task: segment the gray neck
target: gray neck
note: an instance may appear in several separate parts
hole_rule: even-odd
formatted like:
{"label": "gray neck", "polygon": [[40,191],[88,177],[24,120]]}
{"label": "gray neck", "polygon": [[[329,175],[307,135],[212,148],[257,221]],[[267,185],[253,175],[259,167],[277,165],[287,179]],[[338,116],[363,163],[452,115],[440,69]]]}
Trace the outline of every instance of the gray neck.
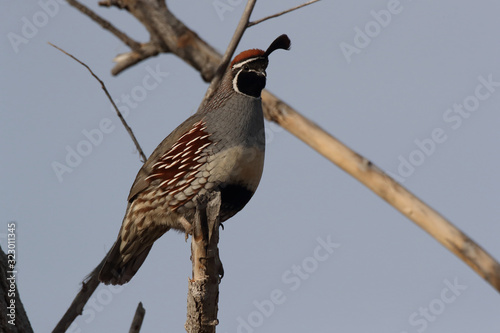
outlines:
{"label": "gray neck", "polygon": [[260,98],[254,98],[238,93],[233,92],[230,97],[226,99],[219,108],[206,111],[205,116],[207,120],[208,132],[212,134],[211,139],[216,142],[221,141],[220,144],[227,146],[239,145],[254,146],[264,150],[265,142],[264,123],[263,119],[262,102]]}

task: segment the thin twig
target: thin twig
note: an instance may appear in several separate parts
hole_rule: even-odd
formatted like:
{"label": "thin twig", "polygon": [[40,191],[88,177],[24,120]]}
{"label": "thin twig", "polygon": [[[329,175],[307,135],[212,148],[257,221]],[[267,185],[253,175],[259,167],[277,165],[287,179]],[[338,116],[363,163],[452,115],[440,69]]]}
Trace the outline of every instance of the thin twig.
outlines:
{"label": "thin twig", "polygon": [[264,21],[283,15],[290,12],[301,8],[316,2],[321,1],[319,0],[312,0],[305,3],[289,9],[276,14],[271,15],[255,21],[249,22],[247,27],[250,27],[258,24]]}
{"label": "thin twig", "polygon": [[120,120],[132,139],[135,145],[137,150],[141,157],[143,164],[147,159],[143,151],[132,130],[128,125],[126,121],[113,100],[106,87],[104,83],[90,68],[90,67],[75,57],[64,50],[53,44],[49,42],[48,44],[52,46],[70,57],[85,67],[91,74],[101,85],[101,87],[104,91],[109,100],[113,106]]}
{"label": "thin twig", "polygon": [[139,333],[142,325],[145,314],[145,310],[142,304],[142,302],[139,302],[130,328],[129,333]]}
{"label": "thin twig", "polygon": [[204,100],[202,104],[209,99],[214,92],[216,87],[218,86],[223,75],[226,70],[237,47],[248,25],[249,20],[254,7],[257,0],[248,0],[247,4],[237,27],[229,44],[225,53],[222,58],[221,62],[215,74],[205,95]]}
{"label": "thin twig", "polygon": [[119,30],[108,21],[100,16],[89,8],[75,0],[66,0],[69,4],[77,9],[84,14],[97,23],[103,28],[107,30],[113,34],[119,39],[133,50],[137,51],[140,50],[140,44],[121,31]]}

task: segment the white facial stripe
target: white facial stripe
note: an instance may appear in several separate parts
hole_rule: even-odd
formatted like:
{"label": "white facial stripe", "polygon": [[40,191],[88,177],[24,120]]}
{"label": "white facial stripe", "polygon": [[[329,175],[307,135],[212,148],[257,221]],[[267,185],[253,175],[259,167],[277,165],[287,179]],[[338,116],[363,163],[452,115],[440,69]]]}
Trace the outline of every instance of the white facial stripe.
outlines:
{"label": "white facial stripe", "polygon": [[238,71],[238,72],[235,76],[232,83],[233,84],[233,88],[237,93],[241,93],[238,88],[237,85],[237,83],[238,77],[241,71]]}
{"label": "white facial stripe", "polygon": [[234,69],[239,68],[248,63],[256,60],[260,58],[264,58],[262,57],[255,57],[248,59],[244,61],[234,65],[232,68]]}

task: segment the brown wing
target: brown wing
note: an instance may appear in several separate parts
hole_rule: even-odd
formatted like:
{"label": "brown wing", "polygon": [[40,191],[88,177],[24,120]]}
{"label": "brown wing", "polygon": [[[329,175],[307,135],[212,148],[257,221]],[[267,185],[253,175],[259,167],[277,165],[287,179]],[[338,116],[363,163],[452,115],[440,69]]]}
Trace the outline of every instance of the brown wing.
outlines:
{"label": "brown wing", "polygon": [[150,185],[150,181],[145,179],[151,174],[154,165],[162,155],[169,151],[181,136],[191,129],[192,125],[202,119],[202,115],[197,113],[187,119],[172,132],[159,144],[139,171],[129,193],[128,200],[129,202],[133,201],[134,197],[139,193],[146,189]]}
{"label": "brown wing", "polygon": [[[169,203],[174,211],[180,206],[193,198],[201,189],[201,185],[194,185],[193,182],[200,167],[202,166],[206,159],[204,149],[214,143],[210,139],[210,135],[206,131],[205,121],[201,120],[193,124],[190,130],[184,133],[168,151],[159,157],[158,161],[152,165],[152,169],[150,174],[146,179],[163,190],[166,195],[173,196]],[[183,195],[177,196],[182,191]]]}

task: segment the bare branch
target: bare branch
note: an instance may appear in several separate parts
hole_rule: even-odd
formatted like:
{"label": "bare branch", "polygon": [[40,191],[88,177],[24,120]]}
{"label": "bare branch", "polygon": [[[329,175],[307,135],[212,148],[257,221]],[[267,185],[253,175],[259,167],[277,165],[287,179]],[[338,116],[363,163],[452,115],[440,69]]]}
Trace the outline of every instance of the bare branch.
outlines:
{"label": "bare branch", "polygon": [[247,4],[237,27],[229,44],[225,53],[222,58],[221,62],[215,73],[214,77],[213,77],[205,95],[203,105],[205,101],[209,99],[214,92],[215,88],[219,85],[221,79],[226,70],[237,47],[248,25],[249,20],[254,7],[257,0],[248,0]]}
{"label": "bare branch", "polygon": [[[150,34],[150,43],[154,44],[160,52],[170,52],[176,55],[187,63],[201,73],[203,80],[209,82],[214,74],[220,61],[220,55],[214,48],[204,41],[194,32],[184,25],[176,16],[172,14],[163,0],[150,0],[146,1],[126,0],[127,5],[126,9],[144,25]],[[113,0],[112,3],[119,2],[125,2],[118,0]],[[127,69],[124,66],[121,70]],[[142,61],[149,57],[144,57]]]}
{"label": "bare branch", "polygon": [[84,307],[90,298],[93,293],[97,288],[100,283],[98,279],[97,274],[92,274],[86,282],[82,283],[82,288],[74,299],[66,312],[56,326],[52,332],[53,333],[64,333],[70,326],[73,322],[77,316],[81,315]]}
{"label": "bare branch", "polygon": [[125,44],[133,50],[138,51],[140,48],[140,44],[121,31],[119,30],[108,21],[103,18],[97,14],[89,8],[75,0],[66,0],[68,3],[93,20],[106,30],[107,30],[113,34]]}
{"label": "bare branch", "polygon": [[285,14],[290,12],[301,8],[316,2],[321,1],[319,0],[312,0],[305,3],[289,9],[263,18],[255,21],[249,22],[247,27],[249,28],[250,27],[258,24],[262,22],[273,18],[278,17]]}
{"label": "bare branch", "polygon": [[218,310],[219,282],[223,274],[222,265],[220,261],[218,248],[219,234],[219,224],[220,226],[219,214],[221,202],[221,196],[220,192],[214,192],[198,199],[196,203],[196,212],[193,224],[193,232],[191,245],[192,275],[192,279],[189,278],[187,304],[187,317],[185,328],[188,333],[215,333],[218,322],[217,316]]}
{"label": "bare branch", "polygon": [[90,68],[90,67],[72,55],[55,45],[49,42],[48,44],[52,46],[70,57],[85,67],[91,74],[101,85],[101,87],[104,91],[109,100],[113,106],[120,120],[132,139],[141,157],[143,164],[147,159],[140,146],[132,130],[128,125],[126,121],[113,100],[108,91],[104,83]]}
{"label": "bare branch", "polygon": [[116,75],[120,73],[124,70],[138,63],[147,58],[158,55],[161,52],[155,44],[151,43],[142,44],[139,52],[134,50],[130,52],[118,55],[113,59],[116,63],[116,64],[111,71],[112,75]]}
{"label": "bare branch", "polygon": [[115,6],[120,9],[126,8],[125,4],[121,3],[123,2],[119,0],[104,0],[98,2],[99,6],[108,7]]}
{"label": "bare branch", "polygon": [[142,304],[142,302],[139,302],[130,328],[129,333],[139,333],[142,325],[145,314],[145,310]]}

